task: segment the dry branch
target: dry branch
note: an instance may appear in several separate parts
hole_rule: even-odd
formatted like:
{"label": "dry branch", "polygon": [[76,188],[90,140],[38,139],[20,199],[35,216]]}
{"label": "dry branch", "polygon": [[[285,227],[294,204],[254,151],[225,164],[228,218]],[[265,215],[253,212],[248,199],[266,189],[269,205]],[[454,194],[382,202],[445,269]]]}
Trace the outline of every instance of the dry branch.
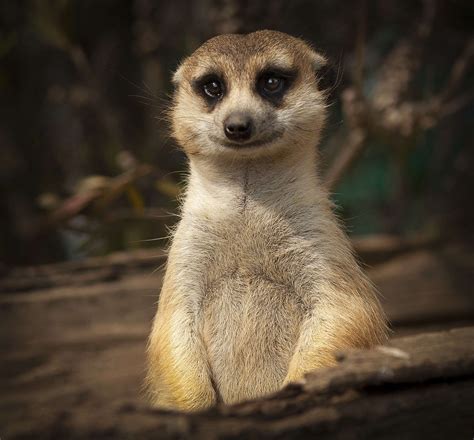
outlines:
{"label": "dry branch", "polygon": [[419,69],[422,50],[433,29],[436,7],[436,1],[426,0],[420,22],[409,37],[402,39],[386,57],[376,75],[376,81],[371,97],[364,95],[361,87],[363,66],[363,58],[360,46],[360,35],[357,39],[357,49],[359,64],[356,68],[357,74],[353,85],[343,92],[343,112],[348,128],[347,136],[339,153],[325,174],[325,184],[330,191],[334,189],[341,179],[352,166],[364,150],[370,137],[384,139],[396,152],[405,149],[407,145],[414,145],[413,139],[417,133],[433,127],[445,116],[453,113],[472,101],[472,91],[458,96],[452,96],[467,74],[474,58],[474,39],[470,39],[454,64],[443,88],[436,96],[420,101],[413,101],[406,94]]}

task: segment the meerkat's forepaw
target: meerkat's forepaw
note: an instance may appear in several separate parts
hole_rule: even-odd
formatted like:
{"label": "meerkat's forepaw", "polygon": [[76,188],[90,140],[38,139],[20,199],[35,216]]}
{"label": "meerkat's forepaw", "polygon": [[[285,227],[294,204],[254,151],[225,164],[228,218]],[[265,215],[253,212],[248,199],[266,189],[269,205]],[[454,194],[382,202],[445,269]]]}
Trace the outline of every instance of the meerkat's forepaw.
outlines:
{"label": "meerkat's forepaw", "polygon": [[198,412],[203,411],[212,407],[216,405],[216,392],[212,389],[208,389],[206,390],[194,395],[190,395],[186,401],[179,402],[180,410],[188,412]]}
{"label": "meerkat's forepaw", "polygon": [[281,386],[281,388],[284,388],[288,386],[289,385],[301,385],[305,383],[305,379],[304,376],[298,377],[289,377],[287,376],[283,382]]}
{"label": "meerkat's forepaw", "polygon": [[313,356],[311,360],[306,359],[306,360],[296,357],[291,362],[286,376],[282,384],[282,388],[292,383],[305,383],[305,375],[310,372],[324,368],[333,366],[337,363],[335,357],[329,353],[322,353],[318,356]]}
{"label": "meerkat's forepaw", "polygon": [[291,366],[290,366],[289,370],[282,384],[282,388],[286,387],[287,385],[292,384],[304,383],[304,379],[305,371],[304,371],[298,366],[293,365]]}
{"label": "meerkat's forepaw", "polygon": [[154,395],[151,399],[151,403],[154,408],[160,409],[177,410],[185,412],[200,412],[215,406],[217,400],[215,391],[212,389],[206,390],[202,390],[199,392],[190,389],[186,394],[184,393],[180,396],[171,396],[165,393],[161,393]]}

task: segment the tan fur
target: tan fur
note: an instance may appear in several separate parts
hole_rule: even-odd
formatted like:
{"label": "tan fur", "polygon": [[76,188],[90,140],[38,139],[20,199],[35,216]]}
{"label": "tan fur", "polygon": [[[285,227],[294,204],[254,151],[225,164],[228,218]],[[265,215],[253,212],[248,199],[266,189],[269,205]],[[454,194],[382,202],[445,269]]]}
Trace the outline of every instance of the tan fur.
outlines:
{"label": "tan fur", "polygon": [[[211,39],[184,61],[175,75],[176,91],[172,116],[174,135],[189,157],[191,170],[180,223],[176,229],[168,260],[165,279],[149,343],[148,385],[154,406],[189,411],[204,409],[219,401],[230,404],[274,392],[289,382],[300,379],[309,371],[334,364],[336,351],[349,347],[367,347],[383,342],[386,336],[385,318],[372,286],[354,259],[350,244],[332,213],[332,206],[316,175],[316,147],[326,115],[324,93],[318,89],[317,69],[326,61],[301,40],[274,31],[262,31],[246,35],[224,35]],[[278,133],[277,139],[256,148],[233,149],[222,146],[222,120],[234,109],[243,109],[254,117],[258,136],[264,137]],[[269,63],[297,69],[297,78],[277,108],[257,96],[253,88],[256,76]],[[210,70],[218,70],[229,85],[225,98],[213,109],[208,108],[192,87],[193,80]]]}

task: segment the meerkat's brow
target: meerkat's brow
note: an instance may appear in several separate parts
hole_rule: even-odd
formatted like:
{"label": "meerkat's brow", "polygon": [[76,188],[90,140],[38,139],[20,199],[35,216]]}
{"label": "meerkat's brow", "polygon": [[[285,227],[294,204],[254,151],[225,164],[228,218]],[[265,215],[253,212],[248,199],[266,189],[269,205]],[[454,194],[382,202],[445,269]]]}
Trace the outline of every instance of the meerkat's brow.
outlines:
{"label": "meerkat's brow", "polygon": [[292,65],[279,63],[269,62],[260,70],[259,74],[271,73],[275,73],[288,78],[295,77],[297,74],[297,69]]}
{"label": "meerkat's brow", "polygon": [[206,63],[195,63],[195,70],[193,74],[193,81],[198,81],[204,78],[212,76],[223,77],[222,72],[217,66],[217,62],[212,59],[213,63],[204,62]]}
{"label": "meerkat's brow", "polygon": [[285,70],[289,70],[294,69],[294,61],[293,56],[288,53],[284,52],[275,52],[268,56],[262,58],[260,53],[257,55],[256,59],[260,61],[264,61],[265,64],[268,64],[280,69]]}
{"label": "meerkat's brow", "polygon": [[217,78],[222,79],[223,76],[220,71],[219,71],[215,69],[210,69],[206,71],[204,71],[193,77],[193,83],[198,84],[214,78]]}

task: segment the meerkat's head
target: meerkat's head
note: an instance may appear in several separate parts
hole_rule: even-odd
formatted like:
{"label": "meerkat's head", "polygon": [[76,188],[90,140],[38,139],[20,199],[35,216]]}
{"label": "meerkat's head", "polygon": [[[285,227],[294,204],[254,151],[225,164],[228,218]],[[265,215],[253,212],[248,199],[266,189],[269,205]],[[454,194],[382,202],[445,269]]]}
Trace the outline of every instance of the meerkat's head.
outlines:
{"label": "meerkat's head", "polygon": [[174,75],[176,90],[172,115],[172,128],[174,136],[189,156],[196,155],[207,157],[226,156],[233,159],[241,157],[247,158],[301,149],[305,147],[313,147],[318,140],[326,115],[325,93],[321,85],[321,76],[327,63],[325,58],[300,39],[275,31],[259,31],[245,35],[234,34],[217,36],[207,41],[182,63]]}

